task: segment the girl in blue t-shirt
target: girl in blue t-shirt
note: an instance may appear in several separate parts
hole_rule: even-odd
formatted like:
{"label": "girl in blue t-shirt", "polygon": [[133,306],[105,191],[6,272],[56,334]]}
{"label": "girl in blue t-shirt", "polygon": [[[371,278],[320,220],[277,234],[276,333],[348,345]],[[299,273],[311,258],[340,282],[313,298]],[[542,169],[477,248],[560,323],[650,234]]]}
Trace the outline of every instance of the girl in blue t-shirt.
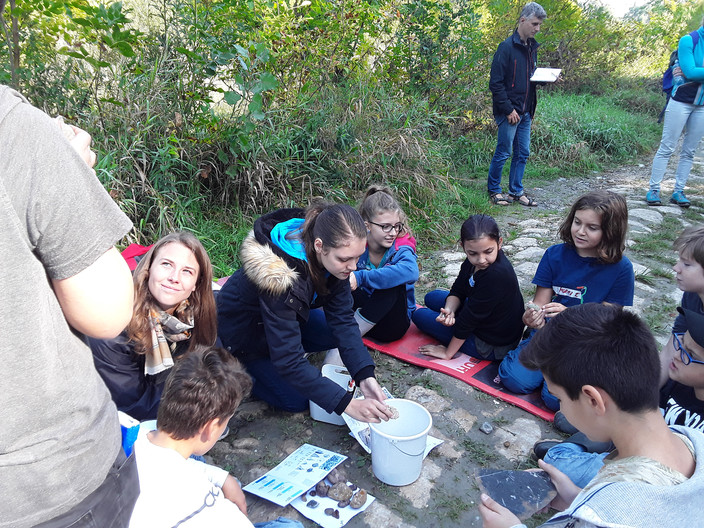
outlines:
{"label": "girl in blue t-shirt", "polygon": [[[588,302],[602,302],[628,306],[633,305],[634,285],[634,274],[631,262],[623,255],[628,224],[628,213],[626,201],[622,196],[611,191],[597,190],[580,197],[573,205],[567,217],[560,226],[559,234],[564,243],[549,247],[542,258],[533,281],[537,288],[532,302],[527,303],[522,321],[535,332],[546,324],[549,319],[569,307]],[[511,391],[522,394],[531,392],[544,384],[541,372],[528,370],[520,362],[520,353],[530,340],[532,334],[508,354],[499,367],[499,375],[504,386]],[[559,402],[543,386],[543,398],[547,406],[555,411],[559,408]]]}
{"label": "girl in blue t-shirt", "polygon": [[501,248],[503,240],[500,235],[498,226],[492,217],[480,214],[472,216],[463,223],[460,234],[460,243],[467,257],[463,263],[451,290],[433,290],[425,296],[425,308],[419,308],[413,315],[413,321],[420,330],[438,339],[442,345],[423,345],[418,349],[422,354],[441,359],[451,359],[457,352],[492,360],[500,360],[519,343],[523,330],[521,318],[523,311],[523,299],[513,267]]}

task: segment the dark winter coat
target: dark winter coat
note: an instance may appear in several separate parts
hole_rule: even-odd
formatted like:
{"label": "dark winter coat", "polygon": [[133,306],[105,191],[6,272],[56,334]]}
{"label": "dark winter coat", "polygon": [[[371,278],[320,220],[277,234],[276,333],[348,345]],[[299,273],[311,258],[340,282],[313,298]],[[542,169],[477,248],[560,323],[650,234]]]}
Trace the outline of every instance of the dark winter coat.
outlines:
{"label": "dark winter coat", "polygon": [[290,256],[271,242],[270,232],[276,224],[304,216],[303,209],[281,209],[263,216],[255,222],[253,232],[243,241],[240,256],[243,267],[232,275],[218,295],[218,332],[224,346],[244,362],[259,358],[270,358],[279,373],[301,393],[329,412],[342,412],[351,399],[350,395],[335,383],[321,375],[320,370],[307,361],[301,339],[301,327],[308,319],[310,310],[322,307],[346,367],[357,383],[373,376],[375,365],[361,339],[359,328],[353,317],[353,302],[349,282],[330,276],[327,281],[328,293],[322,296],[316,296],[307,262]]}

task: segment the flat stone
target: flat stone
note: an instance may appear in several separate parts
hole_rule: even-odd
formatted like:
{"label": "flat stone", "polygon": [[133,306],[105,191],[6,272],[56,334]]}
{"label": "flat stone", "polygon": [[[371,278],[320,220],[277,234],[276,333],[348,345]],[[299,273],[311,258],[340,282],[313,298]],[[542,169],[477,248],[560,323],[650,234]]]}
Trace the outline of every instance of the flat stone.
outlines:
{"label": "flat stone", "polygon": [[[528,456],[534,444],[540,439],[542,435],[540,427],[537,422],[527,418],[518,418],[511,424],[497,428],[495,435],[496,441],[496,449],[500,454],[510,460],[516,460]],[[509,441],[509,447],[505,448],[503,443]]]}
{"label": "flat stone", "polygon": [[459,427],[466,432],[469,432],[473,427],[476,422],[477,417],[465,410],[466,409],[456,408],[449,412],[448,415],[449,418],[456,422]]}
{"label": "flat stone", "polygon": [[636,232],[651,233],[652,229],[639,222],[632,220],[629,219],[629,223],[628,227],[631,232]]}
{"label": "flat stone", "polygon": [[556,497],[557,492],[546,472],[542,471],[530,471],[500,470],[484,468],[476,469],[475,477],[480,490],[508,509],[520,519],[526,519],[549,504]]}
{"label": "flat stone", "polygon": [[268,404],[266,402],[259,400],[256,400],[244,403],[239,406],[235,414],[236,417],[241,418],[247,421],[252,421],[257,418],[261,417],[268,408]]}
{"label": "flat stone", "polygon": [[448,400],[440,396],[434,391],[421,386],[413,386],[407,390],[403,398],[419,403],[431,413],[435,413],[444,411],[450,408],[451,404]]}
{"label": "flat stone", "polygon": [[433,462],[433,460],[426,458],[423,463],[421,474],[417,480],[411,484],[400,488],[400,494],[410,502],[416,508],[426,508],[431,497],[431,492],[435,487],[435,481],[439,478],[442,473],[442,469]]}
{"label": "flat stone", "polygon": [[361,518],[365,525],[371,527],[400,528],[415,528],[414,525],[408,524],[403,521],[401,517],[384,505],[382,504],[380,500],[375,500],[365,511],[363,516]]}
{"label": "flat stone", "polygon": [[538,227],[530,227],[532,228],[525,229],[523,233],[524,236],[531,235],[554,235],[556,231],[555,229],[544,228]]}
{"label": "flat stone", "polygon": [[451,251],[446,251],[439,253],[442,259],[447,262],[453,262],[462,261],[467,257],[463,252]]}
{"label": "flat stone", "polygon": [[545,251],[543,248],[537,247],[529,247],[513,255],[512,260],[516,261],[519,260],[527,260],[540,259]]}
{"label": "flat stone", "polygon": [[454,280],[459,273],[461,267],[461,263],[451,263],[443,267],[443,273],[446,277],[451,278],[453,282]]}
{"label": "flat stone", "polygon": [[456,442],[442,433],[436,428],[432,427],[428,434],[443,441],[440,445],[435,448],[438,455],[449,459],[456,460],[462,457],[463,451],[459,449]]}
{"label": "flat stone", "polygon": [[493,431],[493,426],[488,422],[483,422],[481,426],[480,425],[479,430],[485,434],[490,435]]}
{"label": "flat stone", "polygon": [[521,275],[528,276],[532,280],[538,267],[538,262],[524,262],[514,266],[514,270],[519,276]]}
{"label": "flat stone", "polygon": [[629,210],[629,217],[633,217],[638,218],[647,222],[658,225],[662,223],[663,215],[658,211],[651,207],[650,209],[638,208]]}
{"label": "flat stone", "polygon": [[541,221],[537,219],[531,219],[533,218],[522,221],[520,225],[524,230],[532,228],[539,228],[543,225]]}
{"label": "flat stone", "polygon": [[649,270],[649,268],[641,264],[632,261],[633,268],[634,272],[635,275],[639,275],[644,274]]}
{"label": "flat stone", "polygon": [[520,237],[510,241],[512,245],[524,248],[536,246],[538,245],[537,239],[532,237]]}

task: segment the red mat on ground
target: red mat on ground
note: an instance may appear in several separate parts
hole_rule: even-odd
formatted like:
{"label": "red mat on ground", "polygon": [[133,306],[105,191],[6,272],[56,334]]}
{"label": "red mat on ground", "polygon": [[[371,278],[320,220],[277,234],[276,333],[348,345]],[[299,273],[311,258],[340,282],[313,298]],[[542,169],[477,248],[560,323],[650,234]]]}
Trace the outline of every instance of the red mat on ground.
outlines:
{"label": "red mat on ground", "polygon": [[427,368],[450,375],[484,392],[516,406],[548,421],[553,421],[554,413],[544,405],[539,390],[525,395],[511,393],[504,388],[498,379],[498,363],[479,359],[460,353],[450,360],[433,359],[418,352],[419,346],[430,343],[437,344],[435,339],[421,332],[412,322],[410,328],[400,340],[389,343],[380,343],[368,338],[363,339],[365,344],[371,348],[417,366]]}

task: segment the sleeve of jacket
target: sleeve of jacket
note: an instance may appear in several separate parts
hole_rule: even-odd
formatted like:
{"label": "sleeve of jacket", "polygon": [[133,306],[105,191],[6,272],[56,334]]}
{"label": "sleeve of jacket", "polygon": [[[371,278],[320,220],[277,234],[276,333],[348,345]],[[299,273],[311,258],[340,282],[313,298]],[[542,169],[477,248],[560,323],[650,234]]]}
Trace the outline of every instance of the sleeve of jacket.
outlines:
{"label": "sleeve of jacket", "polygon": [[507,92],[506,87],[506,81],[507,64],[510,58],[507,45],[503,41],[499,46],[493,58],[490,73],[490,81],[489,86],[494,103],[504,115],[508,116],[514,109]]}
{"label": "sleeve of jacket", "polygon": [[359,327],[353,316],[353,301],[348,281],[333,280],[329,285],[330,293],[323,307],[327,322],[336,341],[343,361],[353,379],[358,383],[367,378],[374,376],[375,365],[360,335]]}
{"label": "sleeve of jacket", "polygon": [[322,376],[320,370],[309,363],[305,358],[301,338],[300,328],[296,310],[286,306],[286,295],[276,296],[262,294],[259,299],[264,330],[269,349],[270,358],[278,372],[294,387],[303,395],[313,401],[328,412],[333,412],[340,402],[347,395],[346,391],[331,380]]}
{"label": "sleeve of jacket", "polygon": [[[457,315],[453,331],[454,338],[467,339],[474,331],[478,327],[494,315],[496,307],[512,297],[512,283],[503,276],[503,268],[495,266],[476,273],[476,285],[472,289],[471,295]],[[477,277],[481,273],[484,277]]]}
{"label": "sleeve of jacket", "polygon": [[460,299],[463,304],[465,300],[468,297],[470,289],[469,284],[469,280],[474,268],[466,258],[461,266],[459,273],[450,290],[450,295],[454,296]]}
{"label": "sleeve of jacket", "polygon": [[[678,47],[678,60],[683,73],[687,80],[698,82],[704,82],[704,66],[697,66],[695,62],[693,41],[691,35],[687,34],[680,39]],[[700,37],[697,46],[699,49],[704,48],[704,39]]]}
{"label": "sleeve of jacket", "polygon": [[158,407],[169,370],[164,371],[156,375],[145,375],[144,370],[144,361],[134,353],[134,348],[124,333],[113,339],[102,339],[88,338],[88,343],[91,349],[96,369],[107,386],[118,409],[136,419],[142,421],[156,418]]}
{"label": "sleeve of jacket", "polygon": [[407,246],[402,246],[392,257],[391,262],[379,269],[367,270],[359,270],[354,273],[359,287],[375,290],[379,290],[392,288],[402,284],[415,283],[418,279],[419,273],[417,261],[417,257],[413,249]]}

